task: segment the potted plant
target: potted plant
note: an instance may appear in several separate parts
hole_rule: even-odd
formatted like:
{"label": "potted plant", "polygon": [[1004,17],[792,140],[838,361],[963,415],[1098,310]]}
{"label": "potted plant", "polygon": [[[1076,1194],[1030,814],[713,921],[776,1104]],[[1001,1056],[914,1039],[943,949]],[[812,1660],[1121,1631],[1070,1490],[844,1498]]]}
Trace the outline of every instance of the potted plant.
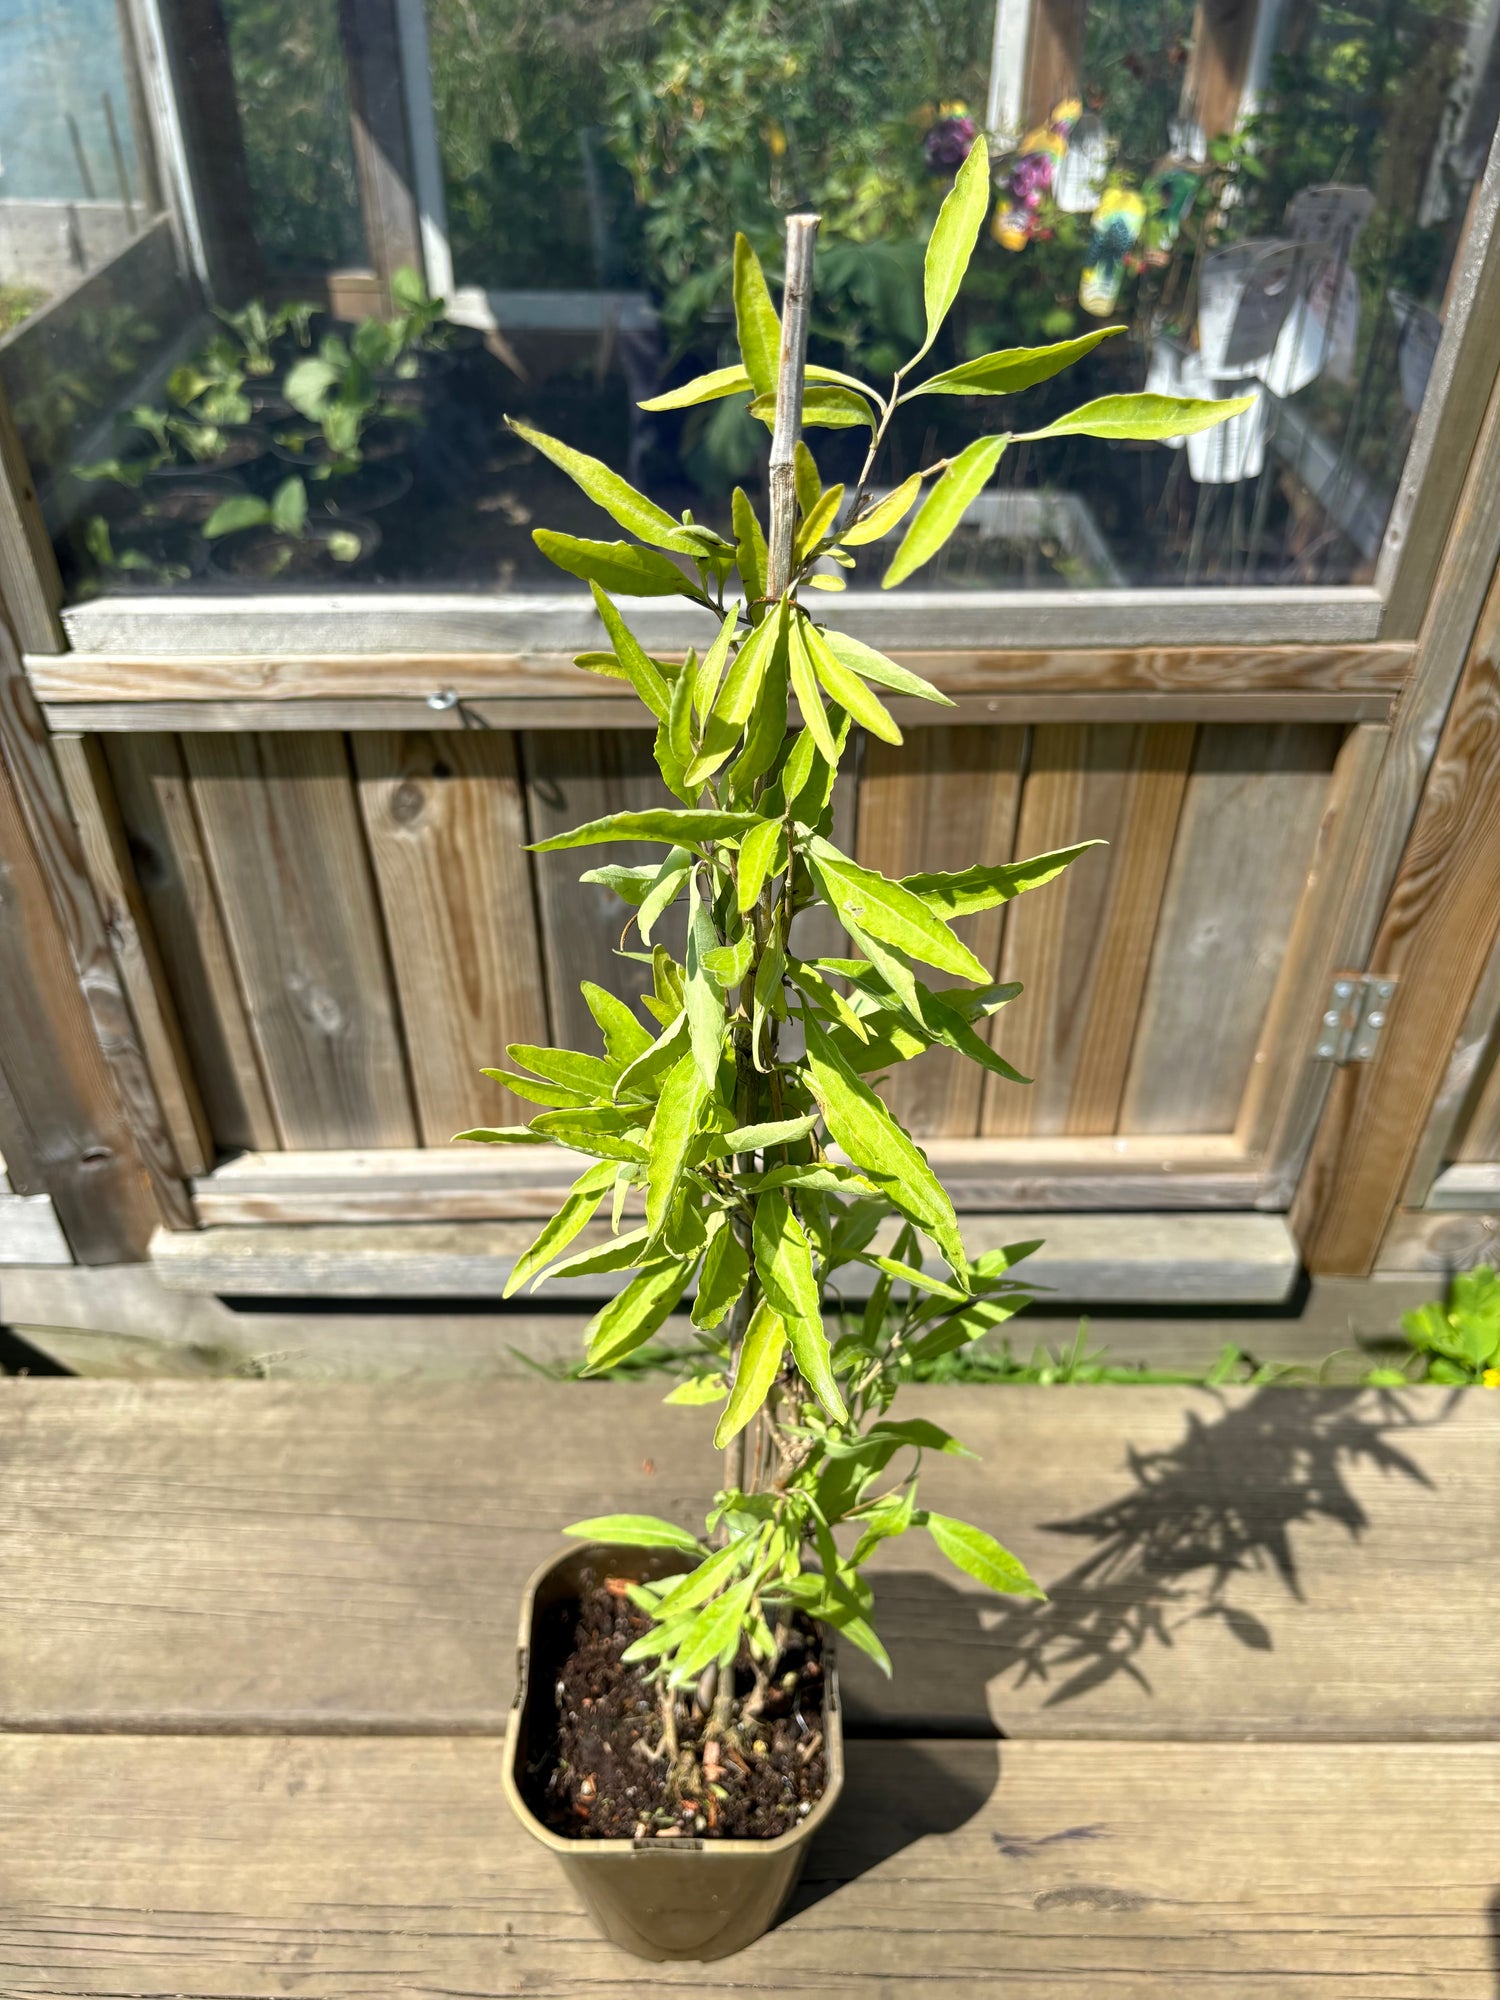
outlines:
{"label": "potted plant", "polygon": [[[645,1958],[719,1957],[748,1943],[772,1922],[839,1787],[842,1764],[832,1634],[886,1666],[864,1566],[882,1541],[923,1530],[961,1571],[993,1590],[1041,1595],[1023,1567],[989,1532],[918,1505],[921,1454],[963,1447],[934,1423],[890,1414],[904,1375],[1006,1320],[1027,1298],[1013,1269],[1034,1243],[967,1257],[949,1196],[869,1080],[939,1043],[1021,1083],[981,1030],[1014,995],[957,937],[952,922],[1044,884],[1083,849],[894,882],[857,864],[832,842],[834,788],[853,728],[901,741],[881,693],[942,703],[937,688],[811,615],[813,592],[839,589],[861,552],[912,518],[882,581],[895,586],[939,551],[1013,439],[994,429],[874,502],[868,489],[893,411],[915,396],[1009,394],[1063,370],[1115,330],[1103,327],[1047,348],[997,352],[909,383],[951,308],[989,203],[988,161],[978,140],[943,204],[924,257],[925,338],[884,395],[850,375],[804,367],[815,217],[790,218],[782,319],[747,240],[736,240],[734,293],[741,359],[656,401],[677,408],[747,391],[772,433],[768,529],[736,491],[733,541],[661,509],[600,462],[520,424],[513,425],[636,539],[605,541],[537,530],[543,553],[590,584],[610,645],[579,664],[630,683],[656,721],[655,758],[676,806],[618,813],[536,844],[542,851],[647,841],[665,850],[659,866],[601,866],[584,877],[619,892],[651,972],[650,1025],[600,987],[582,989],[602,1033],[602,1053],[516,1046],[496,1080],[541,1109],[526,1125],[461,1134],[472,1141],[564,1144],[587,1161],[562,1206],[514,1267],[506,1292],[548,1276],[634,1272],[587,1326],[587,1372],[603,1375],[648,1342],[689,1293],[706,1365],[692,1393],[715,1402],[726,1477],[701,1534],[669,1520],[606,1513],[565,1530],[585,1544],[534,1577],[522,1611],[521,1678],[507,1742],[506,1793],[528,1831],[554,1851],[607,1936]],[[1166,438],[1224,419],[1231,406],[1142,395],[1104,397],[1022,437]],[[647,654],[614,599],[669,593],[702,607],[707,645],[674,664]],[[823,486],[801,425],[869,428],[869,450],[853,490]],[[849,957],[801,957],[793,919],[817,903],[832,910],[850,939]],[[678,961],[656,933],[673,905],[685,905],[686,945]],[[826,1303],[864,1291],[863,1311],[828,1330]],[[573,1247],[602,1208],[610,1226]]]}
{"label": "potted plant", "polygon": [[301,478],[294,474],[281,482],[268,499],[242,494],[222,501],[201,529],[204,539],[215,544],[232,535],[238,539],[222,556],[216,549],[210,560],[219,574],[242,579],[295,581],[325,577],[375,551],[381,538],[376,524],[353,515],[310,517],[307,489]]}

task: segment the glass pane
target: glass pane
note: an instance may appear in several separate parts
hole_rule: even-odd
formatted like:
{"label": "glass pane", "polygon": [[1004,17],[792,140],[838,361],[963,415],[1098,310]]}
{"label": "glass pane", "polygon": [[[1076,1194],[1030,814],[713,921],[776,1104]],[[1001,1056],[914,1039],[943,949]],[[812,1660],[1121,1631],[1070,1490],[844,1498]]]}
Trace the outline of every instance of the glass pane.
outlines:
{"label": "glass pane", "polygon": [[[935,590],[1368,582],[1416,420],[1500,105],[1500,13],[1490,0],[1081,0],[1028,7],[1012,0],[557,0],[225,0],[218,51],[200,38],[179,77],[190,136],[214,100],[234,108],[198,140],[210,269],[229,246],[236,203],[251,250],[200,311],[147,322],[174,342],[143,423],[129,420],[143,394],[131,374],[32,340],[30,367],[119,413],[108,447],[45,443],[44,468],[120,457],[127,476],[54,477],[47,496],[74,592],[172,586],[187,591],[378,586],[554,591],[560,580],[531,540],[535,525],[612,536],[607,520],[504,425],[515,415],[607,460],[671,509],[723,528],[736,482],[763,496],[768,436],[740,398],[653,416],[639,402],[735,358],[728,251],[740,227],[775,271],[782,215],[805,204],[821,210],[813,359],[881,382],[920,342],[922,245],[977,127],[993,117],[993,210],[931,366],[1120,325],[1082,366],[1005,402],[933,396],[902,408],[877,477],[891,485],[984,430],[1036,428],[1091,397],[1146,388],[1221,399],[1256,392],[1250,413],[1183,443],[1143,446],[1074,438],[1014,447],[922,585]],[[406,108],[406,133],[360,141],[349,53]],[[818,429],[810,438],[827,481],[857,473],[864,433]],[[440,317],[396,266],[413,259],[419,211]],[[49,48],[67,40],[40,0],[1,0]],[[864,553],[856,584],[877,582],[888,545]],[[49,109],[46,156],[66,170]]]}

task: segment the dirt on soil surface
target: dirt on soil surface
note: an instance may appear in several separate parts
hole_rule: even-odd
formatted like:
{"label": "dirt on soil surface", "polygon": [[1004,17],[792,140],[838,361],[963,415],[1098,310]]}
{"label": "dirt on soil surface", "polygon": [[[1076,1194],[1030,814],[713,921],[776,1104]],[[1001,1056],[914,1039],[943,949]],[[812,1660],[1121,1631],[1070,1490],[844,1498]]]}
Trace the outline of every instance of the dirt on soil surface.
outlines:
{"label": "dirt on soil surface", "polygon": [[823,1739],[823,1669],[817,1629],[800,1619],[777,1666],[777,1677],[758,1717],[743,1722],[739,1708],[755,1686],[747,1655],[737,1671],[735,1721],[723,1740],[710,1740],[709,1717],[698,1713],[689,1694],[678,1698],[679,1750],[692,1752],[692,1766],[703,1778],[682,1788],[672,1781],[671,1760],[661,1749],[663,1725],[657,1688],[644,1682],[640,1666],[622,1664],[621,1654],[650,1624],[630,1602],[618,1580],[612,1578],[550,1614],[551,1631],[537,1630],[537,1665],[555,1661],[555,1737],[539,1744],[528,1776],[528,1804],[547,1827],[567,1838],[774,1838],[795,1828],[821,1796],[827,1779]]}

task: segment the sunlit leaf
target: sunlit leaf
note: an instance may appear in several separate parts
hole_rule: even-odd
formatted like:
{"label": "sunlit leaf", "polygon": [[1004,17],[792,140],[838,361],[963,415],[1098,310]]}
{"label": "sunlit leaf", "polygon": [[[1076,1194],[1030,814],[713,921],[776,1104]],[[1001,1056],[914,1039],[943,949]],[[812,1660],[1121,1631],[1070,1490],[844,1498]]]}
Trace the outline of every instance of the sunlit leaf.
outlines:
{"label": "sunlit leaf", "polygon": [[860,927],[903,953],[953,974],[983,982],[989,979],[989,969],[915,893],[875,871],[862,868],[817,834],[805,842],[807,858],[828,903],[841,918],[847,913]]}
{"label": "sunlit leaf", "polygon": [[532,844],[532,851],[547,852],[618,841],[644,841],[695,848],[704,842],[740,836],[756,823],[756,814],[700,809],[657,808],[616,813]]}
{"label": "sunlit leaf", "polygon": [[903,399],[928,394],[968,395],[1017,393],[1074,365],[1107,337],[1127,331],[1126,327],[1113,325],[1094,329],[1078,337],[1037,348],[1014,348],[984,355],[939,373],[906,392]]}
{"label": "sunlit leaf", "polygon": [[677,521],[600,460],[579,451],[517,419],[506,418],[507,426],[571,477],[581,490],[626,530],[651,545],[680,554],[697,555],[705,552],[718,538]]}
{"label": "sunlit leaf", "polygon": [[598,541],[544,529],[533,530],[533,540],[540,552],[558,567],[572,575],[597,584],[618,595],[651,597],[681,594],[706,603],[696,585],[667,556],[632,543]]}
{"label": "sunlit leaf", "polygon": [[942,205],[927,246],[924,263],[924,301],[926,316],[926,337],[914,361],[929,351],[958,293],[989,206],[990,192],[988,149],[983,133],[976,138]]}
{"label": "sunlit leaf", "polygon": [[838,537],[840,545],[846,547],[862,546],[879,540],[903,519],[921,490],[923,475],[914,472],[908,479],[869,508],[851,525],[843,530]]}
{"label": "sunlit leaf", "polygon": [[787,1335],[799,1371],[827,1410],[839,1422],[848,1414],[832,1373],[828,1341],[823,1328],[819,1293],[809,1240],[785,1193],[776,1189],[757,1198],[753,1233],[755,1269],[767,1299],[785,1322]]}
{"label": "sunlit leaf", "polygon": [[764,1296],[758,1302],[742,1340],[739,1359],[729,1397],[715,1431],[714,1445],[721,1450],[738,1434],[763,1405],[779,1371],[787,1337],[785,1321]]}
{"label": "sunlit leaf", "polygon": [[904,537],[882,582],[882,588],[893,588],[937,554],[961,523],[962,517],[990,479],[1010,439],[1006,434],[977,438],[958,453],[930,491]]}
{"label": "sunlit leaf", "polygon": [[744,366],[757,396],[774,392],[779,363],[781,332],[779,318],[772,302],[760,262],[746,236],[737,233],[734,246],[733,291],[738,339]]}
{"label": "sunlit leaf", "polygon": [[1026,440],[1057,436],[1078,435],[1125,440],[1163,440],[1202,431],[1248,410],[1257,398],[1255,394],[1224,400],[1174,397],[1151,393],[1107,396],[1088,403],[1034,432],[1015,434]]}
{"label": "sunlit leaf", "polygon": [[696,1554],[703,1552],[701,1542],[687,1531],[658,1517],[630,1514],[616,1514],[595,1517],[574,1523],[562,1531],[569,1536],[642,1547],[669,1547]]}
{"label": "sunlit leaf", "polygon": [[1021,1563],[989,1534],[974,1526],[930,1510],[925,1510],[919,1518],[940,1551],[959,1569],[993,1591],[1044,1599],[1046,1594],[1034,1581]]}

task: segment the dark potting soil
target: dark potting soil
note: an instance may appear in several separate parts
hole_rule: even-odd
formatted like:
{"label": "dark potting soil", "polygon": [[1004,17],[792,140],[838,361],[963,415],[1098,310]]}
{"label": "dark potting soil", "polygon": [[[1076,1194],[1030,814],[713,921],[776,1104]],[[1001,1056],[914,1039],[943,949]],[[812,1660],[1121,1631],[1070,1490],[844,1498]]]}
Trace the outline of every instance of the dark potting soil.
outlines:
{"label": "dark potting soil", "polygon": [[669,1784],[669,1759],[660,1750],[662,1727],[658,1694],[620,1654],[648,1628],[649,1620],[631,1604],[618,1580],[612,1578],[538,1622],[537,1670],[555,1661],[555,1735],[536,1744],[527,1786],[529,1806],[552,1831],[567,1838],[772,1838],[793,1830],[822,1795],[827,1775],[823,1738],[823,1667],[817,1630],[800,1618],[779,1664],[778,1677],[759,1715],[742,1725],[738,1708],[755,1686],[746,1656],[736,1675],[736,1722],[723,1742],[708,1744],[708,1717],[695,1714],[687,1698],[678,1700],[679,1748],[691,1748],[706,1781],[678,1795]]}

